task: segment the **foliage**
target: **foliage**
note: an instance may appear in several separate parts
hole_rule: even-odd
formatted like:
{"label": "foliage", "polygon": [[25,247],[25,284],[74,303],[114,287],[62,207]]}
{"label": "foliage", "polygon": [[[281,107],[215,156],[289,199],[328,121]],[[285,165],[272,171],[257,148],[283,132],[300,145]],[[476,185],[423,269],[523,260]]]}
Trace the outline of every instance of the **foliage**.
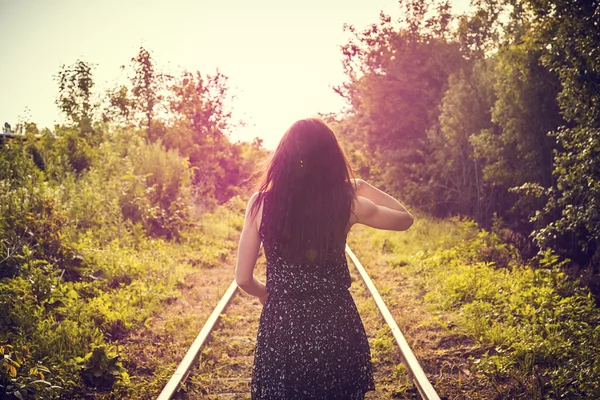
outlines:
{"label": "foliage", "polygon": [[[546,217],[552,217],[548,224],[535,232],[535,238],[543,247],[550,246],[571,254],[586,262],[597,251],[600,240],[600,205],[597,201],[600,197],[600,68],[598,53],[600,38],[597,18],[600,8],[597,2],[555,0],[546,2],[526,1],[535,18],[533,29],[535,42],[543,49],[542,62],[558,76],[562,88],[557,98],[568,124],[557,130],[555,136],[561,150],[556,154],[553,172],[557,182],[553,190],[548,191],[549,199],[543,211]],[[572,239],[564,243],[556,242],[557,237],[565,237]]]}
{"label": "foliage", "polygon": [[88,139],[88,135],[81,135],[77,129],[73,128],[69,129],[62,129],[61,136],[55,143],[54,155],[62,161],[62,172],[71,172],[80,175],[86,170],[90,168],[94,162],[95,153],[93,146]]}
{"label": "foliage", "polygon": [[493,131],[494,127],[490,120],[488,111],[494,98],[487,81],[488,77],[485,70],[487,66],[482,64],[473,70],[470,77],[461,72],[450,76],[448,89],[442,99],[439,123],[428,130],[429,151],[427,155],[430,189],[437,201],[431,206],[425,205],[425,209],[431,210],[437,215],[450,215],[454,213],[474,216],[480,222],[490,216],[496,201],[491,197],[487,198],[483,195],[488,189],[483,178],[482,161],[477,155],[475,138],[483,132]]}
{"label": "foliage", "polygon": [[[239,161],[242,149],[240,145],[230,143],[226,137],[226,132],[231,126],[231,112],[227,107],[229,92],[226,76],[217,71],[214,75],[188,72],[184,72],[180,78],[175,79],[170,87],[169,109],[174,114],[173,125],[166,129],[163,140],[167,148],[174,148],[187,157],[194,172],[193,181],[196,199],[207,199],[216,198],[220,204],[240,192],[238,187],[254,171],[247,171],[252,166]],[[253,149],[259,156],[264,154],[259,146]]]}
{"label": "foliage", "polygon": [[92,76],[92,65],[79,59],[74,65],[70,66],[62,65],[57,78],[59,86],[59,96],[56,102],[60,110],[65,113],[71,122],[80,126],[83,132],[89,132],[91,129],[91,124],[93,116],[94,106],[92,102],[92,90],[94,83]]}
{"label": "foliage", "polygon": [[250,188],[256,160],[264,157],[266,153],[259,142],[250,143],[230,143],[226,134],[237,125],[232,122],[230,103],[233,97],[229,95],[228,77],[218,71],[213,74],[204,74],[199,71],[184,71],[177,75],[162,73],[148,50],[142,47],[131,61],[132,76],[129,85],[121,85],[109,90],[105,95],[102,116],[103,123],[123,129],[139,128],[139,133],[149,142],[159,142],[169,150],[174,150],[188,160],[193,188],[191,195],[195,203],[203,210],[210,209],[234,196],[245,192]]}
{"label": "foliage", "polygon": [[[362,131],[360,137],[366,141],[369,150],[373,155],[371,164],[385,175],[386,187],[399,193],[414,203],[424,203],[428,195],[422,186],[426,135],[426,130],[437,118],[439,104],[446,89],[449,75],[455,72],[461,63],[460,54],[456,45],[434,36],[420,37],[416,31],[417,17],[425,13],[430,3],[419,5],[409,1],[415,8],[410,10],[417,15],[405,22],[408,28],[396,30],[389,16],[381,14],[379,24],[373,24],[362,32],[358,32],[352,27],[347,28],[355,37],[343,47],[344,65],[349,81],[336,90],[344,96],[352,107],[348,123],[355,126],[349,129]],[[445,31],[445,23],[438,21],[438,30]],[[436,22],[431,21],[429,26],[435,26]]]}
{"label": "foliage", "polygon": [[76,255],[62,237],[61,233],[66,221],[65,216],[57,207],[53,190],[43,181],[43,173],[37,169],[31,156],[14,144],[6,144],[0,162],[11,166],[6,170],[16,175],[10,175],[0,180],[0,277],[11,277],[19,273],[25,263],[36,260],[60,264],[67,270],[77,266],[79,262]]}
{"label": "foliage", "polygon": [[516,235],[530,236],[541,251],[550,248],[598,272],[599,207],[600,147],[598,140],[600,106],[597,3],[565,0],[537,1],[501,1],[485,0],[474,2],[470,13],[454,16],[446,2],[409,0],[398,3],[405,10],[398,22],[385,15],[362,31],[346,27],[353,36],[342,49],[344,68],[348,80],[335,90],[348,101],[349,108],[336,124],[355,161],[359,162],[362,177],[372,179],[410,204],[441,217],[465,214],[489,229],[495,212]]}
{"label": "foliage", "polygon": [[0,344],[0,379],[0,390],[3,394],[2,398],[15,399],[23,400],[33,398],[58,398],[58,391],[62,388],[52,384],[46,380],[46,375],[50,375],[50,371],[40,363],[36,363],[32,361],[29,350],[25,345],[20,348],[15,348],[9,344]]}
{"label": "foliage", "polygon": [[[234,239],[243,222],[243,214],[238,209],[246,203],[237,197],[228,207],[214,215],[205,215],[203,224],[196,231],[186,230],[182,243],[137,237],[124,231],[118,239],[106,244],[102,235],[98,238],[92,232],[79,236],[76,248],[84,257],[78,281],[65,281],[61,271],[45,261],[34,260],[22,265],[20,275],[13,278],[0,280],[0,313],[2,320],[0,331],[0,341],[16,347],[26,345],[31,351],[31,360],[41,363],[54,373],[51,383],[62,388],[54,391],[72,399],[82,385],[73,360],[89,353],[90,346],[100,346],[125,337],[133,330],[142,326],[168,303],[179,296],[177,289],[183,278],[183,272],[193,268],[209,268],[228,260],[235,247]],[[91,360],[88,365],[90,372],[96,366]],[[81,378],[96,382],[85,373]],[[105,374],[100,379],[109,379]],[[107,352],[107,358],[113,357]]]}
{"label": "foliage", "polygon": [[[472,257],[482,249],[481,232],[476,239],[427,255],[421,254],[416,260],[431,277],[427,285],[432,289],[424,298],[435,307],[444,310],[455,310],[458,314],[456,321],[463,330],[491,349],[480,359],[475,360],[474,370],[486,376],[504,397],[512,391],[518,392],[526,390],[530,397],[595,398],[600,394],[600,386],[595,378],[600,371],[600,360],[594,354],[600,354],[598,346],[600,314],[590,293],[582,288],[562,271],[564,263],[550,252],[546,252],[538,261],[541,268],[534,268],[512,261],[510,269],[498,269],[495,262],[487,262],[479,256]],[[490,244],[500,254],[506,252],[501,243]]]}
{"label": "foliage", "polygon": [[[111,96],[111,103],[125,116],[141,114],[138,118],[140,127],[143,126],[146,132],[146,137],[153,140],[157,140],[157,135],[160,130],[155,119],[156,109],[163,98],[161,90],[163,88],[165,76],[155,70],[155,62],[151,54],[147,49],[140,47],[138,55],[131,60],[134,66],[135,73],[132,79],[132,87],[131,92],[133,96],[132,100],[127,99],[126,93],[121,88],[116,95]],[[131,107],[130,111],[126,108]]]}
{"label": "foliage", "polygon": [[[147,324],[164,305],[180,296],[178,288],[191,268],[210,268],[230,259],[236,234],[241,228],[237,209],[246,202],[235,197],[236,218],[232,218],[232,211],[212,218],[196,206],[190,192],[193,169],[177,149],[167,149],[158,141],[146,141],[126,122],[126,129],[104,125],[93,120],[91,91],[85,91],[78,83],[83,70],[69,69],[61,72],[64,85],[60,100],[72,117],[68,125],[39,132],[33,123],[27,125],[24,139],[2,141],[0,156],[0,336],[3,354],[1,373],[2,398],[84,397],[84,382],[99,389],[122,390],[111,386],[130,386],[120,360],[111,353],[111,344]],[[236,149],[239,159],[231,161],[251,164],[263,153],[259,145],[231,144],[223,137],[223,147]],[[194,227],[190,218],[192,210],[195,217],[205,220],[204,226]],[[219,191],[225,200],[234,193],[224,184]],[[83,82],[89,90],[92,82],[90,74]],[[226,225],[223,237],[218,230]],[[89,125],[81,123],[89,116]]]}
{"label": "foliage", "polygon": [[[382,263],[388,266],[385,277],[398,274],[407,287],[416,285],[415,293],[424,293],[424,301],[433,314],[439,317],[448,335],[468,338],[470,358],[471,374],[495,388],[497,398],[598,398],[600,387],[597,377],[600,372],[600,313],[589,291],[582,284],[565,273],[566,261],[548,249],[530,263],[524,263],[512,246],[504,242],[495,234],[481,229],[474,222],[456,219],[440,221],[418,214],[415,223],[408,232],[394,233],[365,229],[359,231],[353,241],[363,263]],[[434,330],[430,334],[437,338],[440,332]],[[411,320],[411,324],[423,323]]]}
{"label": "foliage", "polygon": [[79,357],[75,358],[76,363],[81,367],[81,374],[85,383],[93,387],[102,388],[111,387],[117,379],[125,384],[129,382],[129,377],[119,358],[120,356],[114,352],[109,350],[106,345],[93,347],[92,351],[87,354],[83,357]]}
{"label": "foliage", "polygon": [[[149,234],[155,236],[164,236],[168,238],[177,238],[188,223],[189,193],[190,173],[187,160],[183,159],[175,150],[165,150],[160,143],[144,144],[131,153],[133,167],[132,174],[126,176],[126,178],[133,181],[133,193],[126,197],[121,198],[120,203],[125,218],[129,218],[133,222],[141,222],[146,228]],[[143,195],[135,198],[130,197],[136,195],[136,183],[142,183]],[[127,207],[137,206],[137,210],[127,212]],[[135,214],[140,215],[138,220]]]}
{"label": "foliage", "polygon": [[552,153],[556,146],[555,140],[547,134],[562,122],[556,99],[558,91],[558,83],[555,76],[540,64],[540,54],[525,37],[523,43],[508,45],[501,49],[494,58],[495,63],[493,69],[489,72],[493,78],[493,88],[496,100],[491,110],[491,120],[497,125],[497,129],[483,131],[472,138],[477,156],[481,159],[483,180],[502,194],[496,196],[499,207],[494,210],[503,216],[509,226],[520,232],[530,232],[533,228],[527,221],[543,204],[543,199],[528,196],[522,192],[515,196],[513,188],[528,182],[551,188],[553,184],[552,171]]}

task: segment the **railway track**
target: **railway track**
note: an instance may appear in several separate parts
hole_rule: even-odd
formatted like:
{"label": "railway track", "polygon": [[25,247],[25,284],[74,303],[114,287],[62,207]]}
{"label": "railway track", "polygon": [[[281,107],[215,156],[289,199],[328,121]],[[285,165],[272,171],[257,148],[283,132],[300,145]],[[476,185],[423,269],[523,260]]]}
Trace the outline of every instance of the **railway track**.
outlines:
{"label": "railway track", "polygon": [[[250,399],[250,379],[256,335],[261,309],[258,299],[240,292],[234,280],[212,313],[175,372],[160,394],[157,400],[218,399]],[[356,268],[351,268],[352,282],[351,291],[365,325],[371,348],[376,386],[376,391],[367,393],[366,399],[385,399],[394,398],[439,400],[440,398],[426,376],[392,316],[366,271],[350,248],[346,247],[347,255]],[[264,274],[264,257],[257,269],[258,274]]]}

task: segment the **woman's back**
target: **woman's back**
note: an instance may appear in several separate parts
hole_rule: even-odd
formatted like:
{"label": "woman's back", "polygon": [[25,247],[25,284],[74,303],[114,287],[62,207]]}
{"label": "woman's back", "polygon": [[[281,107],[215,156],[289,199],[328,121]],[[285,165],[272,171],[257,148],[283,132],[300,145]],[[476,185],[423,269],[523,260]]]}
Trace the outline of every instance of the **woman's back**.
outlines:
{"label": "woman's back", "polygon": [[[327,254],[317,257],[312,247],[307,247],[301,262],[293,262],[285,258],[279,233],[275,229],[276,225],[269,222],[275,201],[268,192],[264,195],[259,230],[267,261],[267,297],[260,320],[251,381],[252,399],[345,399],[362,399],[365,392],[375,388],[370,361],[370,352],[367,337],[354,302],[349,292],[351,281],[345,254],[345,241],[336,241],[332,232]],[[340,221],[344,225],[349,221]]]}
{"label": "woman's back", "polygon": [[[341,214],[339,221],[334,221],[338,227],[343,227],[343,238],[336,237],[335,232],[328,232],[328,246],[308,245],[302,249],[301,253],[291,260],[283,250],[286,245],[276,223],[272,220],[275,216],[273,212],[276,200],[267,190],[263,194],[257,222],[260,238],[263,245],[267,261],[267,277],[266,288],[269,296],[289,295],[287,296],[315,293],[337,292],[350,289],[351,281],[345,254],[346,237],[353,224],[362,223],[376,228],[401,230],[408,229],[412,223],[412,216],[393,198],[362,180],[356,180],[357,193],[347,214]],[[325,254],[318,255],[318,248],[328,250]],[[320,213],[332,215],[331,210],[323,209]],[[388,206],[375,204],[371,199],[380,202]],[[292,211],[305,214],[300,208]],[[314,207],[309,202],[305,207]],[[400,209],[393,209],[394,205]]]}
{"label": "woman's back", "polygon": [[345,254],[345,242],[334,243],[333,233],[329,239],[328,253],[317,259],[315,249],[308,247],[304,252],[301,262],[286,259],[282,251],[282,244],[277,231],[273,231],[274,224],[268,224],[271,208],[271,201],[268,191],[263,198],[263,202],[259,233],[262,241],[267,261],[267,291],[270,296],[289,295],[287,296],[307,295],[318,292],[322,293],[346,290],[350,287],[351,281]]}

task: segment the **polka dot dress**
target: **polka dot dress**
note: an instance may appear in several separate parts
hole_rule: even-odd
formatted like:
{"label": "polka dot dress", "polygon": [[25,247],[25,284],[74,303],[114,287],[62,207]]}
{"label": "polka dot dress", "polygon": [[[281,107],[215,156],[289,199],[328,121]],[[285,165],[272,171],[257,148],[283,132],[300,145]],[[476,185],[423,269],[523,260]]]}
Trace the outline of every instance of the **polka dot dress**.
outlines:
{"label": "polka dot dress", "polygon": [[[277,242],[264,233],[264,224],[261,224],[260,232],[267,259],[267,275],[266,284],[269,295],[262,310],[258,331],[252,371],[251,390],[252,399],[282,399],[289,400],[300,399],[345,400],[364,399],[365,392],[375,389],[370,358],[370,349],[364,328],[355,304],[348,289],[351,283],[343,246],[339,248],[321,265],[290,265],[280,257]],[[267,194],[263,208],[263,222],[268,217]]]}

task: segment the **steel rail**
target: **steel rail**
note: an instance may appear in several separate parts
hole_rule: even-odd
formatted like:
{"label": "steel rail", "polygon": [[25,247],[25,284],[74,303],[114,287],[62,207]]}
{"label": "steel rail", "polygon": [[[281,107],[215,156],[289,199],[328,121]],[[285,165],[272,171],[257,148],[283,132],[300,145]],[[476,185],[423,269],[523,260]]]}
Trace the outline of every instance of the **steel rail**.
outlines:
{"label": "steel rail", "polygon": [[185,382],[190,373],[193,364],[197,357],[199,352],[222,313],[233,297],[238,290],[238,286],[235,280],[233,280],[226,292],[207,320],[200,332],[188,350],[184,358],[173,375],[163,389],[156,400],[170,400],[179,389],[181,383]]}
{"label": "steel rail", "polygon": [[[440,398],[424,373],[415,356],[368,274],[352,250],[346,244],[346,252],[358,270],[360,275],[375,301],[385,321],[389,326],[398,344],[407,369],[422,398],[426,400],[439,400]],[[158,396],[157,400],[170,400],[190,374],[192,366],[209,335],[215,326],[219,318],[233,297],[239,291],[235,279],[229,287],[209,317],[198,335],[188,350],[184,358],[177,368],[175,372]]]}
{"label": "steel rail", "polygon": [[422,398],[426,400],[440,400],[439,396],[429,381],[401,331],[367,272],[351,249],[346,244],[346,251],[359,272],[361,277],[371,293],[380,311],[386,322],[390,327],[393,334],[399,346],[403,358],[410,375]]}

